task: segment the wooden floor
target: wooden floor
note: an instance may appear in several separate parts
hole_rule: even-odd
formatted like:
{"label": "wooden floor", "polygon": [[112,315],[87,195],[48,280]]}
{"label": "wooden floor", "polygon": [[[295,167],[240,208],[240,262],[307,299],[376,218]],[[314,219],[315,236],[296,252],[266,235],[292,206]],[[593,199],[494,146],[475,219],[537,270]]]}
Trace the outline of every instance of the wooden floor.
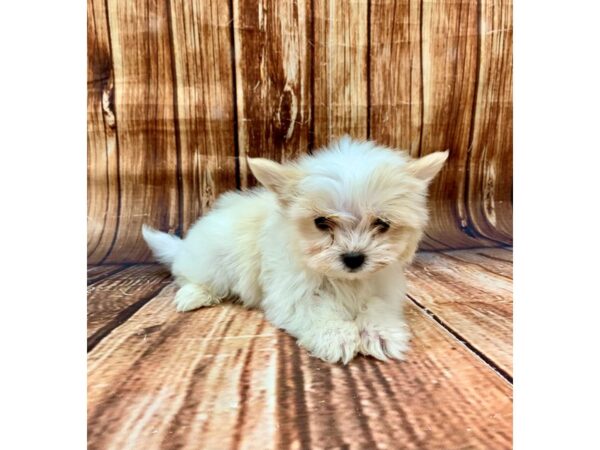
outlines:
{"label": "wooden floor", "polygon": [[360,356],[346,366],[328,364],[308,356],[289,336],[269,325],[259,311],[248,311],[231,304],[178,314],[172,304],[175,288],[168,273],[156,265],[115,265],[93,266],[88,269],[88,435],[89,449],[268,449],[272,448],[441,449],[506,449],[512,447],[512,250],[498,248],[419,254],[409,273],[409,299],[407,313],[413,333],[412,346],[406,362],[383,362]]}

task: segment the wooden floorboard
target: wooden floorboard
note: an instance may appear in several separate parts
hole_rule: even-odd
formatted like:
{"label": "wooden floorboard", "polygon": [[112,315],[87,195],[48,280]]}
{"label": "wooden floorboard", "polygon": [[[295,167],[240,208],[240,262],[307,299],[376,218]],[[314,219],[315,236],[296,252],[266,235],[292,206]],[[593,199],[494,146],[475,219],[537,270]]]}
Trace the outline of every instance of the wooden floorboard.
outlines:
{"label": "wooden floorboard", "polygon": [[449,257],[442,253],[427,253],[419,253],[407,273],[409,285],[409,295],[420,305],[429,311],[458,336],[491,361],[502,371],[512,378],[512,280],[506,276],[507,267],[499,271],[505,274],[494,273],[498,268],[498,260],[490,260],[490,269],[483,268],[483,261],[474,262],[474,258],[458,257]]}
{"label": "wooden floorboard", "polygon": [[88,334],[88,350],[92,348],[106,335],[129,318],[146,302],[160,292],[171,280],[170,274],[162,267],[158,265],[136,265],[117,271],[96,283],[88,286],[87,312]]}
{"label": "wooden floorboard", "polygon": [[507,262],[513,262],[513,252],[512,248],[504,247],[506,248],[486,248],[474,249],[473,253],[486,256],[490,259],[496,259]]}
{"label": "wooden floorboard", "polygon": [[[122,325],[113,328],[88,354],[88,436],[90,449],[249,448],[384,448],[421,449],[512,448],[512,385],[456,338],[457,329],[477,344],[482,333],[495,343],[477,347],[497,363],[509,368],[511,347],[505,335],[510,329],[507,301],[510,279],[479,267],[482,262],[420,255],[411,272],[411,291],[423,304],[423,309],[409,302],[407,314],[414,335],[406,362],[381,362],[361,356],[346,366],[328,364],[308,356],[288,335],[273,328],[259,311],[248,311],[230,303],[187,313],[176,313],[172,304],[176,286],[163,284],[168,280],[157,266],[130,268],[117,274],[120,280],[102,282],[103,290],[93,289],[88,306],[101,301],[114,319],[116,310],[131,303],[121,291],[142,299],[141,286],[154,284],[125,278],[161,279],[161,286]],[[449,330],[431,318],[428,309],[442,305],[437,311],[446,322]],[[454,304],[465,303],[463,310],[482,310],[467,314]],[[499,331],[493,328],[493,320],[499,321]],[[476,327],[470,336],[466,327]]]}
{"label": "wooden floorboard", "polygon": [[88,286],[102,280],[103,279],[124,269],[128,266],[125,265],[115,264],[109,264],[105,265],[94,265],[88,266],[87,273],[87,282]]}
{"label": "wooden floorboard", "polygon": [[481,253],[477,251],[467,250],[454,250],[452,251],[444,251],[443,254],[449,257],[454,258],[467,263],[475,264],[484,270],[490,271],[496,274],[501,275],[512,280],[513,276],[513,263],[501,257],[504,255],[496,253],[497,256],[490,252],[486,253]]}

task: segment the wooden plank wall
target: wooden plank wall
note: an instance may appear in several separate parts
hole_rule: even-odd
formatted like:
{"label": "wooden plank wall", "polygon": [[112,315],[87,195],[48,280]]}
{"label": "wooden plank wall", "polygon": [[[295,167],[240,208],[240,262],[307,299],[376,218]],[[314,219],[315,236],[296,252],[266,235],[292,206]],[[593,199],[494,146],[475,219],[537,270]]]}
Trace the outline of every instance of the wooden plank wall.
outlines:
{"label": "wooden plank wall", "polygon": [[330,138],[347,133],[359,138],[370,138],[418,156],[450,148],[449,164],[431,188],[432,219],[422,247],[426,249],[455,249],[512,243],[512,0],[503,0],[155,0],[88,0],[88,259],[90,263],[119,263],[152,261],[139,233],[142,222],[182,235],[222,191],[256,184],[245,164],[245,156],[264,156],[282,161],[325,145]]}

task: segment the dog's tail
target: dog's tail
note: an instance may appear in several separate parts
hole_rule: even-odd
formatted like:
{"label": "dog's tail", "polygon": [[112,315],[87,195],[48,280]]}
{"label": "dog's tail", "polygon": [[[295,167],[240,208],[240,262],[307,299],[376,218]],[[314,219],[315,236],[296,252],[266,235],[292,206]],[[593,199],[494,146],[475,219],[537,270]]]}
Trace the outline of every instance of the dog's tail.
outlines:
{"label": "dog's tail", "polygon": [[179,237],[158,231],[146,225],[142,225],[142,232],[144,239],[152,251],[157,260],[162,263],[170,266],[174,260],[181,247],[182,241]]}

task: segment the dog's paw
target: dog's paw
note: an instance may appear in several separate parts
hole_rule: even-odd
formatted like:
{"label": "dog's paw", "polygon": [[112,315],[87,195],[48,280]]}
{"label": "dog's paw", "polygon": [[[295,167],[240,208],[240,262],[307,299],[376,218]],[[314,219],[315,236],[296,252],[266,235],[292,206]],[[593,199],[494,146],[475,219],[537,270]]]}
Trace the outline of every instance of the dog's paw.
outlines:
{"label": "dog's paw", "polygon": [[298,341],[299,345],[305,348],[314,356],[327,362],[334,363],[341,362],[346,365],[358,353],[360,341],[359,332],[358,328],[354,322],[343,321],[325,325],[320,329],[308,331],[306,335],[301,337]]}
{"label": "dog's paw", "polygon": [[174,301],[177,311],[182,312],[188,311],[202,307],[209,306],[219,303],[220,299],[214,296],[208,287],[189,283],[181,287],[176,293]]}
{"label": "dog's paw", "polygon": [[373,324],[367,324],[360,328],[360,352],[366,355],[370,355],[376,358],[384,361],[390,358],[400,360],[404,360],[404,355],[408,349],[408,345],[410,338],[410,332],[405,324],[401,323],[395,326],[380,326]]}

